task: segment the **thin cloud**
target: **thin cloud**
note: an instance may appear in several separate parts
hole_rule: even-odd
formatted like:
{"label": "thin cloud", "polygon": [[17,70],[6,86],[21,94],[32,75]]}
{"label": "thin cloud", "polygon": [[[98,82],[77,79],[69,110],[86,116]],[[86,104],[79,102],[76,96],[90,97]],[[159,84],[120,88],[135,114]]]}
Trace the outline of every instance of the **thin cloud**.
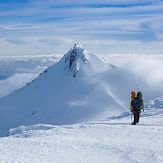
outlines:
{"label": "thin cloud", "polygon": [[[20,54],[33,54],[52,53],[58,51],[58,53],[63,53],[76,41],[82,42],[89,48],[92,50],[91,44],[95,44],[95,40],[100,43],[100,47],[96,46],[96,50],[102,52],[110,52],[110,49],[116,41],[120,49],[113,48],[113,52],[121,51],[126,52],[131,51],[131,47],[136,52],[140,52],[141,49],[145,52],[150,51],[148,52],[154,51],[153,47],[156,47],[156,41],[159,47],[156,51],[160,53],[163,49],[160,45],[161,41],[162,41],[163,29],[161,22],[163,15],[163,0],[146,0],[142,1],[138,0],[98,0],[92,1],[60,0],[53,1],[49,0],[46,1],[42,0],[29,0],[21,1],[17,0],[11,1],[7,0],[5,1],[0,1],[0,35],[3,40],[3,44],[0,44],[0,55],[9,54],[9,50],[13,55]],[[139,45],[143,44],[146,48],[149,44],[153,45],[146,49]]]}

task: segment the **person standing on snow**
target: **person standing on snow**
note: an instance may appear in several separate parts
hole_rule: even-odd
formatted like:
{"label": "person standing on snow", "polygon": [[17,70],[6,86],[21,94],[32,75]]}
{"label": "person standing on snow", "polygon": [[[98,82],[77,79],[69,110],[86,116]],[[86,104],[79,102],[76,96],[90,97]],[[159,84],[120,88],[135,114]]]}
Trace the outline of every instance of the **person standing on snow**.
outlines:
{"label": "person standing on snow", "polygon": [[133,125],[137,125],[135,124],[139,123],[140,113],[142,109],[144,112],[144,103],[142,97],[142,93],[140,90],[137,94],[137,96],[135,91],[132,91],[131,94],[131,100],[130,109],[134,116],[134,120],[132,124]]}

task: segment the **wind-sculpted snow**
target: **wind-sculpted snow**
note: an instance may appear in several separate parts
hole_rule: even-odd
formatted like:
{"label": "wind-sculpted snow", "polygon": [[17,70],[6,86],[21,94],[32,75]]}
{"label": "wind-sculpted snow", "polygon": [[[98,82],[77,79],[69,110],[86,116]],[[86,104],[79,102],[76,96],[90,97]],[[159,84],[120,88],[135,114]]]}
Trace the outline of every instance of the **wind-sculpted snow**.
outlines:
{"label": "wind-sculpted snow", "polygon": [[30,126],[21,126],[17,128],[14,128],[10,129],[7,136],[22,137],[31,137],[44,135],[46,130],[52,130],[50,129],[58,128],[58,127],[53,125],[37,124],[38,125]]}
{"label": "wind-sculpted snow", "polygon": [[[129,163],[133,162],[144,163],[150,162],[151,163],[163,163],[163,143],[162,139],[163,135],[163,116],[158,117],[156,116],[148,116],[148,121],[146,116],[141,117],[141,122],[136,126],[130,125],[130,116],[126,116],[118,119],[115,119],[103,121],[96,121],[87,123],[83,123],[72,125],[61,126],[45,125],[24,126],[10,130],[8,138],[0,138],[0,148],[4,150],[0,150],[0,161],[5,162],[37,162],[35,163],[44,162],[60,162],[65,163],[69,162],[74,163],[78,162],[83,163],[87,162],[100,163],[98,162],[107,163],[109,162],[114,163]],[[156,108],[155,113],[159,112]]]}

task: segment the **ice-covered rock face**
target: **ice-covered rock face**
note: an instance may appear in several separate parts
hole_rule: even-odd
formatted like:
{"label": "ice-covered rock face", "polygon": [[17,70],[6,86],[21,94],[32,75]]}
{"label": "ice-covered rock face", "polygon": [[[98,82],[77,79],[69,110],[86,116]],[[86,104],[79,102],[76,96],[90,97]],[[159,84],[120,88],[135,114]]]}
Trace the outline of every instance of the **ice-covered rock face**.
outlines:
{"label": "ice-covered rock face", "polygon": [[72,73],[73,77],[77,77],[76,76],[79,71],[79,67],[80,69],[81,64],[87,64],[88,60],[88,56],[87,51],[85,51],[82,47],[80,43],[75,43],[74,47],[66,54],[64,58],[64,62],[66,63],[66,68]]}

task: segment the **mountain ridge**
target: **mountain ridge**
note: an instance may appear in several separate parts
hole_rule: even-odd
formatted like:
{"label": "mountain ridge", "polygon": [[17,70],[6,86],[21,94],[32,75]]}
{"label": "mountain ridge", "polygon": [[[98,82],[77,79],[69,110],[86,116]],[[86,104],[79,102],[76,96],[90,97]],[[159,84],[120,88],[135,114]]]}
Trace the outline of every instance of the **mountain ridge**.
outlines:
{"label": "mountain ridge", "polygon": [[[65,124],[70,124],[104,118],[110,114],[110,116],[124,111],[124,108],[119,101],[115,100],[115,96],[111,94],[107,83],[103,79],[107,74],[108,71],[113,71],[117,69],[113,65],[104,63],[101,59],[82,48],[80,44],[76,43],[73,48],[64,55],[59,62],[51,66],[45,70],[34,80],[22,88],[9,95],[5,97],[0,99],[0,105],[2,106],[0,110],[0,126],[1,134],[6,133],[10,128],[14,128],[23,125],[28,125],[39,124],[39,123],[60,125]],[[110,112],[106,114],[106,112]]]}

